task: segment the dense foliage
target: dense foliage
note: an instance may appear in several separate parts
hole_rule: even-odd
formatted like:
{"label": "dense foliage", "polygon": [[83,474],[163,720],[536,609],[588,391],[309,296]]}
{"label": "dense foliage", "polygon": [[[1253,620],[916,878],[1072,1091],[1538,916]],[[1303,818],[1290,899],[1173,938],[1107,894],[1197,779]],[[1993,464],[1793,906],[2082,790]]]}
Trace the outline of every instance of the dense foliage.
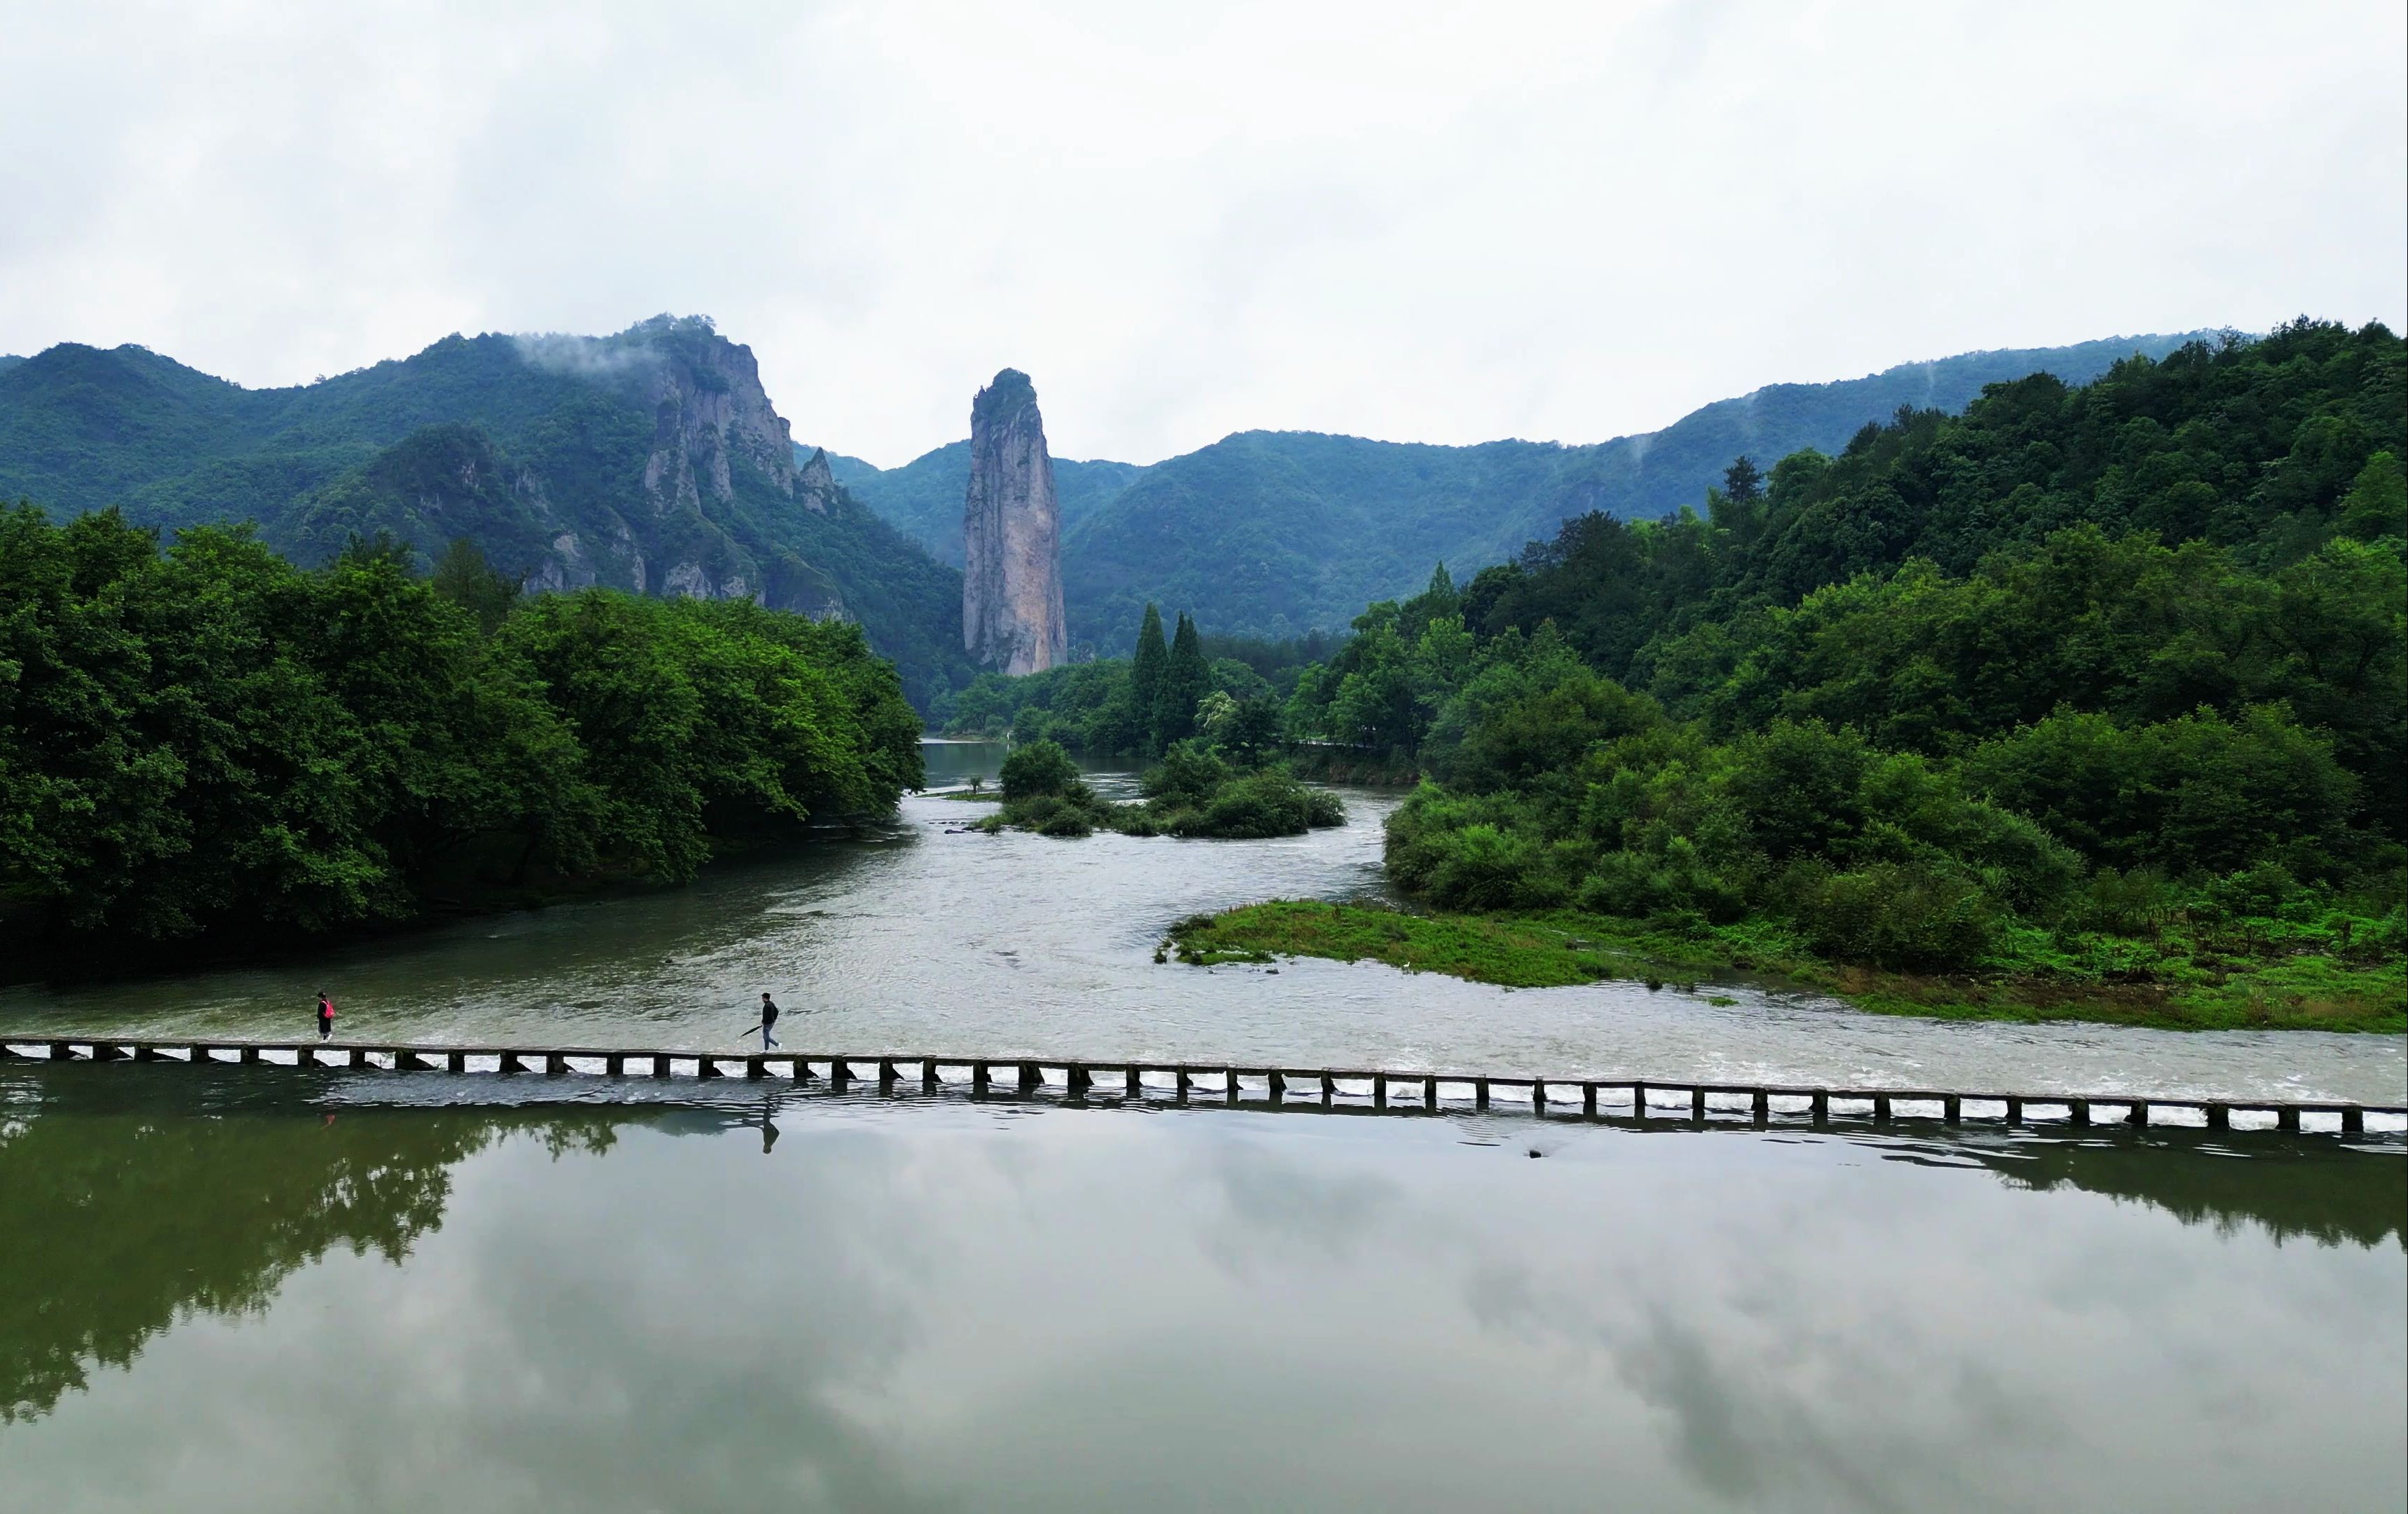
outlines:
{"label": "dense foliage", "polygon": [[1012,827],[1061,837],[1085,836],[1099,828],[1141,836],[1168,835],[1194,838],[1252,839],[1302,834],[1309,829],[1343,824],[1345,809],[1336,794],[1302,784],[1263,751],[1249,755],[1194,737],[1174,743],[1141,778],[1142,804],[1115,803],[1099,796],[1082,779],[1075,763],[1059,744],[1047,739],[1018,745],[1006,758],[1001,771],[1002,807],[978,824],[991,833]]}
{"label": "dense foliage", "polygon": [[1371,606],[1342,652],[1301,677],[1284,712],[1293,735],[1394,755],[1432,778],[1391,821],[1388,864],[1400,884],[1433,902],[1467,908],[1580,909],[1688,934],[1765,930],[1831,960],[1921,970],[2003,965],[2082,976],[2221,973],[2233,960],[2279,952],[2396,959],[2401,946],[2408,752],[2408,359],[2390,332],[2298,322],[2261,341],[2188,346],[2159,363],[2136,358],[2080,390],[2042,376],[1994,387],[1960,419],[1914,409],[1859,434],[1839,457],[1796,452],[1762,475],[1743,458],[1698,513],[1658,523],[1586,515],[1459,592],[1442,570],[1416,599]]}
{"label": "dense foliage", "polygon": [[430,582],[395,549],[354,548],[320,571],[300,570],[245,532],[196,527],[162,553],[154,536],[105,510],[55,525],[22,505],[0,513],[0,917],[59,946],[105,935],[114,941],[323,935],[608,877],[688,878],[717,844],[889,808],[921,777],[916,718],[856,627],[766,610],[746,602],[660,601],[599,589],[519,600],[515,586],[464,550]]}
{"label": "dense foliage", "polygon": [[1024,743],[1051,739],[1071,749],[1101,756],[1154,757],[1192,736],[1233,747],[1251,757],[1279,744],[1279,712],[1274,683],[1241,657],[1250,655],[1279,672],[1294,673],[1297,664],[1276,644],[1242,641],[1224,644],[1240,655],[1209,657],[1211,642],[1182,612],[1175,637],[1166,638],[1157,607],[1148,604],[1131,659],[1077,663],[1021,678],[987,672],[960,691],[937,701],[932,718],[947,735],[1014,739]]}

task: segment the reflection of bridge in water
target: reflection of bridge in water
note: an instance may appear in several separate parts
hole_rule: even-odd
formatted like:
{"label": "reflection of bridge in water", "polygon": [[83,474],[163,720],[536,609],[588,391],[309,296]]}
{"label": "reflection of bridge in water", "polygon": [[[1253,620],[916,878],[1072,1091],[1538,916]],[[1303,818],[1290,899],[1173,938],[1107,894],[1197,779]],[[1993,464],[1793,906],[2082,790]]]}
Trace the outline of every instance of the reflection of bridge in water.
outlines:
{"label": "reflection of bridge in water", "polygon": [[2193,1098],[2126,1093],[1992,1093],[1895,1088],[1851,1089],[1738,1084],[1681,1078],[1574,1078],[1390,1069],[1296,1068],[1275,1064],[810,1052],[205,1040],[75,1036],[0,1040],[0,1060],[272,1066],[496,1076],[775,1079],[840,1091],[856,1082],[891,1092],[911,1083],[926,1093],[965,1086],[975,1096],[1003,1088],[1027,1097],[1057,1090],[1068,1100],[1192,1104],[1200,1096],[1231,1106],[1351,1107],[1401,1113],[1495,1107],[1499,1094],[1538,1117],[1653,1121],[1783,1123],[1861,1119],[1880,1125],[1908,1119],[2010,1126],[2119,1124],[2356,1133],[2408,1129],[2408,1107],[2327,1102]]}

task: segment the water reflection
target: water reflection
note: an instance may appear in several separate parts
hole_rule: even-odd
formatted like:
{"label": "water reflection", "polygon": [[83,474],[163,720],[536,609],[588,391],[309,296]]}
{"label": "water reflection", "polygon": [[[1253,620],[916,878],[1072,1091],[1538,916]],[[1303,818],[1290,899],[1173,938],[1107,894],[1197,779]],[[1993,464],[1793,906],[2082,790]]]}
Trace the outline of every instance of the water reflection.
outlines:
{"label": "water reflection", "polygon": [[152,1077],[124,1080],[20,1076],[0,1079],[0,1422],[46,1413],[64,1393],[85,1387],[92,1367],[127,1367],[150,1337],[193,1312],[236,1315],[263,1310],[287,1276],[340,1248],[398,1264],[420,1235],[440,1225],[455,1165],[509,1130],[532,1134],[551,1151],[608,1150],[615,1121],[596,1112],[308,1108],[275,1101],[262,1084],[193,1079],[182,1089]]}
{"label": "water reflection", "polygon": [[2101,1131],[2078,1141],[1603,1128],[1473,1115],[1416,1120],[835,1097],[736,1084],[699,1103],[423,1109],[358,1101],[374,1080],[328,1075],[296,1106],[291,1079],[223,1069],[20,1067],[0,1072],[0,1372],[15,1422],[0,1427],[0,1508],[255,1508],[373,1507],[664,1508],[776,1503],[827,1507],[1490,1507],[1505,1486],[1521,1501],[1660,1507],[2398,1505],[2398,1426],[2408,1408],[2408,1270],[2400,1151],[2311,1138]]}

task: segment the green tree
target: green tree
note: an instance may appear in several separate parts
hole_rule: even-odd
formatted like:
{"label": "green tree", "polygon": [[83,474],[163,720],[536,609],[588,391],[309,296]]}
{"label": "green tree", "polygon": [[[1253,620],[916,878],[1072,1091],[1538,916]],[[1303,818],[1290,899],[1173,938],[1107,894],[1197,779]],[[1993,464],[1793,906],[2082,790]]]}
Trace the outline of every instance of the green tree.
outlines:
{"label": "green tree", "polygon": [[1181,613],[1154,702],[1154,735],[1155,747],[1161,750],[1196,734],[1199,702],[1211,691],[1210,668],[1202,653],[1199,635],[1192,619]]}
{"label": "green tree", "polygon": [[486,634],[491,636],[523,594],[525,575],[509,576],[492,567],[479,545],[464,536],[454,540],[436,563],[431,581],[434,592],[468,611]]}
{"label": "green tree", "polygon": [[1015,748],[1004,760],[998,777],[1006,802],[1021,801],[1042,796],[1056,796],[1071,793],[1081,784],[1077,764],[1060,745],[1048,739]]}
{"label": "green tree", "polygon": [[1132,661],[1130,674],[1131,703],[1137,723],[1143,733],[1141,744],[1148,751],[1160,750],[1158,706],[1169,658],[1158,609],[1151,601],[1146,606]]}

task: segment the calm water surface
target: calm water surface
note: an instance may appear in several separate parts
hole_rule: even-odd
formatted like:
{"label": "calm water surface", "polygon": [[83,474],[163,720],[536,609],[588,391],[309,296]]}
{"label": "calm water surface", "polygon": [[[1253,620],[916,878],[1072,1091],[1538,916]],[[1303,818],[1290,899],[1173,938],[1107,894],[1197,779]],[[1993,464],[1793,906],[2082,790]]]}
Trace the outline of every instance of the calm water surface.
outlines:
{"label": "calm water surface", "polygon": [[[2024,1091],[2085,1090],[2408,1103],[2408,1038],[2302,1033],[2172,1033],[2104,1026],[1973,1024],[1862,1015],[1826,1000],[1736,984],[1651,992],[1636,981],[1514,992],[1373,965],[1309,961],[1208,971],[1150,960],[1165,927],[1186,914],[1265,898],[1381,896],[1380,822],[1400,796],[1393,791],[1349,790],[1346,828],[1266,842],[1211,842],[1102,836],[1075,841],[959,833],[984,807],[933,796],[909,797],[896,821],[863,838],[715,869],[693,888],[482,920],[296,964],[73,988],[0,990],[0,1035],[62,1030],[299,1036],[321,986],[337,996],[346,1035],[422,1040],[729,1047],[765,988],[787,1007],[786,1043],[813,1050],[1180,1059],[1283,1059],[1290,1063]],[[931,784],[996,773],[1000,747],[931,744]]]}
{"label": "calm water surface", "polygon": [[[394,1107],[389,1081],[340,1074],[15,1064],[0,1069],[0,1510],[1440,1509],[2398,1508],[2408,1496],[2408,1191],[2398,1144],[2162,1131],[2014,1140],[1613,1128],[1507,1119],[1087,1108],[729,1088],[715,1102]],[[408,1087],[494,1090],[431,1075]]]}

